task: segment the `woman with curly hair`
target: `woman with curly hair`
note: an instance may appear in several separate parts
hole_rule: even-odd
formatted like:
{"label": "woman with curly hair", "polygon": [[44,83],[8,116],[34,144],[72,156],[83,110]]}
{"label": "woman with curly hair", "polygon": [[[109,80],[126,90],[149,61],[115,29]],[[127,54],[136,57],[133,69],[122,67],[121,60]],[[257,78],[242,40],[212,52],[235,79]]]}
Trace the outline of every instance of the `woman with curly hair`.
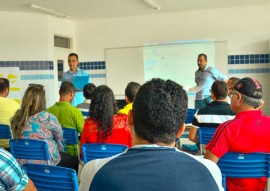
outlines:
{"label": "woman with curly hair", "polygon": [[96,88],[94,92],[93,98],[90,105],[89,112],[89,118],[85,122],[83,130],[81,136],[81,144],[88,143],[107,143],[124,144],[131,148],[132,144],[131,131],[127,124],[127,115],[123,114],[117,114],[117,108],[115,99],[112,91],[108,86],[102,85]]}
{"label": "woman with curly hair", "polygon": [[[11,127],[13,135],[15,139],[25,138],[39,140],[43,140],[47,142],[49,150],[50,158],[50,165],[54,165],[72,168],[77,171],[78,169],[78,159],[64,152],[64,144],[62,128],[58,121],[54,115],[44,111],[46,106],[46,103],[44,86],[39,84],[30,84],[25,93],[22,100],[21,107],[15,114],[11,121]],[[47,164],[47,160],[37,160],[19,159],[18,162],[22,165],[26,163],[43,164]]]}

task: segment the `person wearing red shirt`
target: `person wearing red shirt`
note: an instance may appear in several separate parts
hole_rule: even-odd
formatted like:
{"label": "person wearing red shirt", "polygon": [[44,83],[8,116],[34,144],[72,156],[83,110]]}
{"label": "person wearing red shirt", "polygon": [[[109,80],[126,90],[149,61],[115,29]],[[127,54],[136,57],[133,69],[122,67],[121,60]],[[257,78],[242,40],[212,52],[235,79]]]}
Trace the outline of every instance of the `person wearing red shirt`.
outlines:
{"label": "person wearing red shirt", "polygon": [[[262,89],[261,85],[257,80],[249,78],[244,78],[237,82],[228,96],[231,97],[231,109],[237,114],[235,118],[224,123],[219,126],[210,142],[206,147],[207,151],[206,150],[205,158],[209,159],[217,163],[218,161],[225,153],[230,152],[248,153],[261,152],[270,153],[270,117],[263,115],[262,111],[259,108],[262,97]],[[266,186],[266,178],[227,178],[226,186],[229,191],[256,191],[263,190]]]}
{"label": "person wearing red shirt", "polygon": [[96,88],[94,92],[93,98],[90,105],[89,112],[89,118],[85,122],[83,130],[81,136],[81,145],[85,143],[110,143],[127,145],[128,147],[132,147],[132,140],[130,128],[128,127],[127,120],[127,115],[121,114],[117,114],[117,108],[116,103],[113,92],[109,87],[103,85]]}

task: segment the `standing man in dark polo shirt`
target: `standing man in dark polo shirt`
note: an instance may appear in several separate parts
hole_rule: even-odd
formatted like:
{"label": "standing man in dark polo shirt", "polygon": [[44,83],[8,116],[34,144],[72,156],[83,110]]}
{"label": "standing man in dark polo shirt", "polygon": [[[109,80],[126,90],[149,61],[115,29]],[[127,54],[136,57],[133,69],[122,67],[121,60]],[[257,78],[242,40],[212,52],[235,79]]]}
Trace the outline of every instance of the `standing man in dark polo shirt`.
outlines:
{"label": "standing man in dark polo shirt", "polygon": [[204,107],[211,102],[211,95],[209,91],[211,87],[211,86],[215,80],[223,80],[223,81],[227,79],[227,77],[222,74],[215,68],[208,65],[207,64],[207,55],[205,54],[199,54],[198,56],[197,63],[199,68],[198,69],[195,73],[195,81],[197,85],[197,86],[194,87],[189,89],[189,93],[190,92],[196,93],[195,104],[195,109],[199,109]]}

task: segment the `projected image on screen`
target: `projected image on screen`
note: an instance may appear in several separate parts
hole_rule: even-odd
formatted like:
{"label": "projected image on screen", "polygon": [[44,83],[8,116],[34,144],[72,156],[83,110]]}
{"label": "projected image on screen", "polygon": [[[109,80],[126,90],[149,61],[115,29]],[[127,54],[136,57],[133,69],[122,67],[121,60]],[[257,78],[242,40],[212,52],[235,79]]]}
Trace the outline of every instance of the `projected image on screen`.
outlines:
{"label": "projected image on screen", "polygon": [[208,65],[215,66],[215,42],[204,42],[202,43],[198,43],[178,44],[157,46],[153,46],[143,47],[144,72],[145,81],[155,78],[170,79],[182,85],[186,90],[190,87],[195,86],[194,77],[194,72],[198,69],[197,62],[197,58],[200,53],[205,53],[208,58]]}

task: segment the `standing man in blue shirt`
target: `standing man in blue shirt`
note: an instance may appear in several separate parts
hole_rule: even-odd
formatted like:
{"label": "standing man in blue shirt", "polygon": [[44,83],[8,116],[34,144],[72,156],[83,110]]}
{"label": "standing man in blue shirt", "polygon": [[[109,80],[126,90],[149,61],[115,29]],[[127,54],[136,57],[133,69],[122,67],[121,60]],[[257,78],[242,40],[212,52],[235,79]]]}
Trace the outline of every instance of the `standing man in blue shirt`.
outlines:
{"label": "standing man in blue shirt", "polygon": [[[62,79],[62,84],[65,81],[69,81],[73,82],[74,77],[77,76],[89,76],[87,72],[79,68],[78,65],[79,65],[78,56],[76,53],[70,53],[68,57],[68,63],[70,70],[64,73]],[[72,105],[75,106],[83,102],[84,98],[83,96],[83,92],[81,91],[76,91],[75,93],[75,97],[73,98]]]}
{"label": "standing man in blue shirt", "polygon": [[195,104],[195,109],[199,109],[204,107],[210,103],[212,101],[211,96],[210,90],[212,85],[214,81],[218,80],[222,80],[223,81],[227,79],[227,77],[220,73],[217,69],[207,65],[207,55],[205,54],[199,54],[198,56],[197,63],[199,68],[198,69],[195,73],[195,81],[197,85],[197,86],[194,87],[189,89],[189,93],[190,92],[196,93]]}

